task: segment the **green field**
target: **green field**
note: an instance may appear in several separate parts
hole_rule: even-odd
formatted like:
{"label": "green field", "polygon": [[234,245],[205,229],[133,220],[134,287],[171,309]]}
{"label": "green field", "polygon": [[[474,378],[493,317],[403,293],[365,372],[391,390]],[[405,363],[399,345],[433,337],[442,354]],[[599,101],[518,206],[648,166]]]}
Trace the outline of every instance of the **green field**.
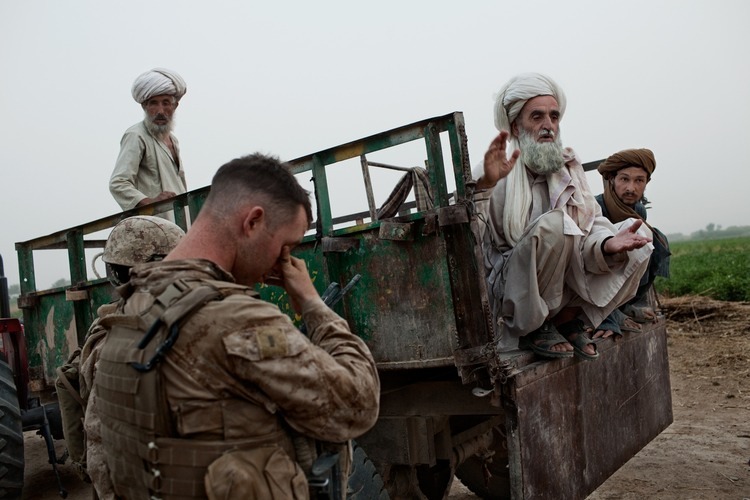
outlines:
{"label": "green field", "polygon": [[670,244],[672,254],[670,267],[671,275],[669,279],[657,278],[655,286],[658,293],[673,297],[692,294],[707,296],[718,300],[733,301],[750,301],[750,237],[677,242]]}

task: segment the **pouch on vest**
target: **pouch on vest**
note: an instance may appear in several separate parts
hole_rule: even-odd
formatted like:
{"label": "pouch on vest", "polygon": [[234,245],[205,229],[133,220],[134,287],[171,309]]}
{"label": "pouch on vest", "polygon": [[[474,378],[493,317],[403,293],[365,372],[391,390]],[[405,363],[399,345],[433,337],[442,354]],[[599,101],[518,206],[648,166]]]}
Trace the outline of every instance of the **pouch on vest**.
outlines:
{"label": "pouch on vest", "polygon": [[282,499],[309,500],[308,484],[304,473],[298,464],[280,447],[261,447],[254,449],[228,452],[210,464],[204,478],[205,489],[210,500],[249,499],[253,500]]}

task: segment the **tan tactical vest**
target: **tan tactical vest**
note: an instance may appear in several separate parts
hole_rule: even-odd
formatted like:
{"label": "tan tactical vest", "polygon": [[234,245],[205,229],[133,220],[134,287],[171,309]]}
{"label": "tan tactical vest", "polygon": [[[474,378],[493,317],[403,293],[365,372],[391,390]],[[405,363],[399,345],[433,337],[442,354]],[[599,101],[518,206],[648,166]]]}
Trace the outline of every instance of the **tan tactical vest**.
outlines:
{"label": "tan tactical vest", "polygon": [[[234,427],[225,431],[224,439],[214,440],[185,439],[178,437],[172,421],[160,375],[159,351],[169,344],[170,333],[194,312],[211,300],[219,300],[234,293],[246,293],[247,288],[220,282],[178,280],[157,297],[152,307],[140,315],[113,315],[102,318],[102,324],[110,330],[99,361],[96,377],[98,396],[98,408],[102,423],[101,434],[115,491],[118,496],[130,499],[161,498],[205,498],[204,476],[210,464],[229,451],[255,449],[262,447],[282,448],[294,461],[295,453],[292,438],[279,425],[277,431],[261,436],[249,434],[246,427],[262,412],[266,412],[265,418],[274,418],[260,404],[235,398],[220,401],[218,406],[226,407],[236,418]],[[148,368],[150,360],[152,365],[149,371],[138,371],[133,364]]]}

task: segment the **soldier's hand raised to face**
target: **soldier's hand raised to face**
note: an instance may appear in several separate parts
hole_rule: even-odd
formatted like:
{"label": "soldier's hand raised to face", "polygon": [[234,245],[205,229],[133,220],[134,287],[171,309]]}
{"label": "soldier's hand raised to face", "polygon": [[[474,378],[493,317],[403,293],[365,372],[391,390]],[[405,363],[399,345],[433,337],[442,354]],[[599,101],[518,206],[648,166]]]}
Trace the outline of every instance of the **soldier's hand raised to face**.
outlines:
{"label": "soldier's hand raised to face", "polygon": [[297,313],[301,313],[304,306],[309,300],[320,299],[319,295],[313,284],[308,272],[305,262],[301,259],[291,256],[289,247],[285,246],[279,259],[278,264],[278,268],[281,274],[282,286],[288,293],[292,307]]}

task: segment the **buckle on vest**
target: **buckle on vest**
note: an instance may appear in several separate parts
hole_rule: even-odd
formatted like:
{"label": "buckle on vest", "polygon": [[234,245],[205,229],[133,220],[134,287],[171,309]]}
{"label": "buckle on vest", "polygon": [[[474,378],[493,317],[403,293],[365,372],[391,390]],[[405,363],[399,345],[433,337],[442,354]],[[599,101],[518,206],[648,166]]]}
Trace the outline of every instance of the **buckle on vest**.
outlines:
{"label": "buckle on vest", "polygon": [[161,295],[157,297],[156,301],[166,307],[151,326],[138,344],[138,349],[145,349],[163,327],[169,328],[169,334],[162,344],[157,347],[151,358],[145,364],[133,362],[131,364],[137,371],[145,373],[151,370],[167,353],[178,339],[182,322],[208,302],[214,300],[219,300],[223,298],[221,292],[212,286],[200,286],[192,289],[181,280],[177,280],[164,291]]}
{"label": "buckle on vest", "polygon": [[[180,325],[176,323],[171,327],[168,337],[161,345],[157,347],[152,357],[145,363],[131,362],[131,366],[140,372],[144,373],[150,371],[164,356],[171,348],[174,344],[179,336]],[[157,319],[138,345],[138,349],[144,349],[156,333],[164,324],[161,319]]]}
{"label": "buckle on vest", "polygon": [[150,441],[147,446],[148,451],[147,453],[149,463],[158,464],[159,462],[159,449],[155,442]]}
{"label": "buckle on vest", "polygon": [[151,480],[150,488],[149,489],[153,491],[158,492],[161,490],[162,486],[161,474],[159,469],[150,469],[153,476]]}

